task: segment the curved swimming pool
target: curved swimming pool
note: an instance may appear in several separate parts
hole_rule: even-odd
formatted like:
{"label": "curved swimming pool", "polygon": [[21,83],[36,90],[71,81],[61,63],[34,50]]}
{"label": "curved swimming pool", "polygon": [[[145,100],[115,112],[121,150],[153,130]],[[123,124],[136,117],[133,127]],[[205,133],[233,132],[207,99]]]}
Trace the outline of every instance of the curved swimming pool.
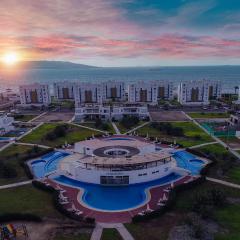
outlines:
{"label": "curved swimming pool", "polygon": [[33,173],[37,178],[41,178],[45,176],[49,173],[54,171],[57,170],[57,166],[60,161],[65,157],[69,155],[69,153],[58,151],[53,151],[43,156],[39,159],[32,161],[31,164],[32,169]]}
{"label": "curved swimming pool", "polygon": [[175,181],[182,176],[176,173],[172,173],[157,180],[152,181],[145,183],[137,184],[122,186],[106,186],[94,184],[90,184],[77,181],[78,180],[73,180],[64,176],[60,176],[53,179],[57,181],[57,182],[75,187],[84,189],[84,193],[79,201],[84,203],[88,208],[91,208],[104,211],[122,211],[128,209],[135,208],[145,203],[148,199],[147,195],[146,190],[152,187],[169,183]]}
{"label": "curved swimming pool", "polygon": [[177,166],[181,168],[185,169],[191,172],[192,175],[199,175],[202,168],[204,167],[205,163],[203,160],[196,158],[198,157],[186,151],[177,151],[179,152],[175,152],[174,155],[173,155],[177,163]]}

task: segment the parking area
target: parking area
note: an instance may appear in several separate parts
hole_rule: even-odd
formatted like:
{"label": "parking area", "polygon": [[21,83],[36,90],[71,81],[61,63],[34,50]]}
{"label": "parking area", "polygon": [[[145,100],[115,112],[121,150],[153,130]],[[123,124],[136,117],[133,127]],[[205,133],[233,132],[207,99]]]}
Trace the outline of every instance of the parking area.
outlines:
{"label": "parking area", "polygon": [[66,122],[72,119],[74,115],[74,112],[47,112],[47,113],[41,116],[34,121],[35,122]]}
{"label": "parking area", "polygon": [[161,121],[165,122],[168,121],[172,121],[170,122],[177,121],[189,121],[188,117],[183,113],[180,111],[150,111],[150,117],[152,121],[160,122]]}

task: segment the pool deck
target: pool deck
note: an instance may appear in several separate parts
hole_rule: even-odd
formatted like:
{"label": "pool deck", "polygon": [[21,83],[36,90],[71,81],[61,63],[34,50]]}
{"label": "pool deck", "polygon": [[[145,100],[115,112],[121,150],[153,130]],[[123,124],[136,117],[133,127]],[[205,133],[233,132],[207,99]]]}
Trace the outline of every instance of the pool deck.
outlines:
{"label": "pool deck", "polygon": [[[131,222],[133,216],[134,216],[141,212],[146,210],[148,206],[151,210],[156,210],[160,208],[157,204],[160,198],[162,198],[165,192],[166,197],[168,197],[168,193],[163,191],[167,188],[171,186],[168,184],[150,189],[151,198],[149,202],[142,206],[136,209],[119,212],[109,212],[99,211],[87,208],[81,204],[78,200],[78,196],[81,190],[76,188],[60,184],[51,179],[45,179],[44,182],[49,184],[56,189],[60,186],[63,189],[67,191],[63,195],[69,198],[69,204],[62,205],[67,209],[71,208],[73,203],[77,209],[83,212],[83,217],[88,217],[95,218],[96,222],[107,223],[124,223]],[[183,177],[175,182],[174,185],[180,185],[186,182],[195,179],[190,175]]]}

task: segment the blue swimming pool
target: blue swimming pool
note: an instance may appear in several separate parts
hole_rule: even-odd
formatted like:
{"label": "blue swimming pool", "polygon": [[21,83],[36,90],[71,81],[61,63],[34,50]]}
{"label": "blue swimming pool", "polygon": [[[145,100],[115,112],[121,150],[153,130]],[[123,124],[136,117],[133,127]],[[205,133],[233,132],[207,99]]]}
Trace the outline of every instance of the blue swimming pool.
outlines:
{"label": "blue swimming pool", "polygon": [[178,167],[183,168],[191,172],[192,175],[199,175],[202,168],[204,167],[205,163],[203,160],[199,159],[197,159],[197,157],[185,151],[179,151],[174,153],[174,158],[176,159],[177,165]]}
{"label": "blue swimming pool", "polygon": [[147,196],[144,190],[155,186],[165,184],[170,182],[175,181],[182,176],[176,173],[172,173],[157,180],[145,183],[129,185],[127,186],[105,186],[94,184],[90,184],[81,182],[68,178],[64,176],[60,176],[54,179],[60,183],[70,185],[76,187],[82,188],[85,190],[81,200],[89,207],[101,210],[110,211],[119,211],[127,209],[136,207],[142,204],[147,200]]}
{"label": "blue swimming pool", "polygon": [[57,151],[53,151],[41,157],[40,159],[32,161],[31,164],[32,170],[34,174],[37,178],[41,178],[48,174],[49,173],[55,171],[60,160],[65,157],[69,155],[68,153],[64,152]]}
{"label": "blue swimming pool", "polygon": [[105,140],[110,141],[119,140],[122,141],[120,140],[125,141],[126,140],[131,141],[135,141],[135,140],[131,138],[117,137],[115,138],[109,138]]}
{"label": "blue swimming pool", "polygon": [[7,142],[8,141],[12,141],[16,139],[13,137],[0,137],[0,142],[2,142],[6,141]]}

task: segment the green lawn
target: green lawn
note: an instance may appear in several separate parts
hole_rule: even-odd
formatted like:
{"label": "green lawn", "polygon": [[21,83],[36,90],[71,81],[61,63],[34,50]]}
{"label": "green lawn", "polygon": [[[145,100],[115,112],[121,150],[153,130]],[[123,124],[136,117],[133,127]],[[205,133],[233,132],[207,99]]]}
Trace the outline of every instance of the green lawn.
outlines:
{"label": "green lawn", "polygon": [[134,126],[130,128],[127,128],[123,126],[120,122],[115,122],[115,123],[119,130],[122,134],[129,131],[134,128],[143,124],[144,123],[146,122],[144,121],[139,121],[139,123]]}
{"label": "green lawn", "polygon": [[218,221],[223,227],[228,229],[229,232],[225,234],[217,234],[215,238],[217,240],[235,240],[240,239],[240,205],[238,204],[234,204],[222,209],[221,209],[217,211],[215,216],[218,220]]}
{"label": "green lawn", "polygon": [[54,240],[90,240],[91,236],[90,234],[86,233],[81,233],[83,234],[72,235],[74,234],[68,235],[70,234],[65,235],[57,234],[57,236],[55,236]]}
{"label": "green lawn", "polygon": [[[103,129],[102,127],[98,128],[97,129],[111,133],[115,134],[115,131],[111,123],[110,122],[106,122],[106,123],[108,126],[108,130]],[[96,129],[95,122],[86,122],[82,123],[79,123],[79,125],[90,127]]]}
{"label": "green lawn", "polygon": [[65,218],[53,207],[53,198],[52,194],[37,189],[30,185],[26,185],[28,186],[23,186],[12,189],[8,189],[0,190],[0,214],[17,213],[29,214],[33,214],[42,217],[46,217]]}
{"label": "green lawn", "polygon": [[216,178],[220,178],[224,180],[240,184],[240,163],[237,161],[235,156],[234,156],[221,145],[219,144],[211,144],[213,145],[202,146],[204,147],[196,148],[196,150],[197,150],[204,153],[208,155],[214,156],[217,161],[215,165],[210,169],[209,170],[208,176],[214,177]]}
{"label": "green lawn", "polygon": [[240,147],[240,141],[240,139],[235,136],[226,136],[224,137],[218,137],[224,142],[230,144],[235,144],[239,145],[238,147]]}
{"label": "green lawn", "polygon": [[69,124],[69,128],[65,137],[61,137],[54,140],[55,141],[50,141],[46,139],[45,138],[48,133],[54,130],[57,125],[59,125],[59,123],[46,123],[41,126],[29,134],[24,137],[19,141],[23,142],[30,143],[48,145],[46,146],[54,147],[63,145],[66,142],[70,144],[72,144],[79,141],[84,140],[88,137],[92,137],[92,134],[99,135],[99,132],[75,126]]}
{"label": "green lawn", "polygon": [[185,136],[181,137],[167,135],[163,133],[157,129],[154,128],[149,124],[137,130],[138,134],[143,135],[148,134],[150,138],[151,137],[157,137],[161,140],[174,141],[176,139],[177,143],[181,144],[185,147],[188,147],[204,143],[213,141],[211,137],[207,134],[200,128],[198,126],[191,122],[171,122],[170,124],[174,127],[179,127],[183,129],[184,135]]}
{"label": "green lawn", "polygon": [[119,233],[116,229],[114,229],[108,228],[110,229],[103,229],[103,234],[102,232],[101,240],[122,240],[122,238]]}
{"label": "green lawn", "polygon": [[[28,179],[23,168],[20,164],[20,159],[21,157],[25,157],[29,155],[29,152],[32,152],[34,149],[34,147],[30,146],[16,145],[14,144],[3,150],[0,154],[0,162],[7,165],[16,170],[17,174],[17,176],[12,178],[1,178],[0,176],[0,185],[8,184],[16,182],[23,181]],[[37,149],[41,152],[42,151],[44,152],[45,150],[41,148],[39,148]]]}
{"label": "green lawn", "polygon": [[191,113],[187,113],[190,117],[195,118],[229,118],[230,116],[230,114],[225,112],[224,113],[222,112],[218,113],[214,112],[189,112]]}
{"label": "green lawn", "polygon": [[38,116],[39,115],[32,115],[28,114],[30,115],[15,115],[13,116],[16,121],[28,122],[29,121]]}

